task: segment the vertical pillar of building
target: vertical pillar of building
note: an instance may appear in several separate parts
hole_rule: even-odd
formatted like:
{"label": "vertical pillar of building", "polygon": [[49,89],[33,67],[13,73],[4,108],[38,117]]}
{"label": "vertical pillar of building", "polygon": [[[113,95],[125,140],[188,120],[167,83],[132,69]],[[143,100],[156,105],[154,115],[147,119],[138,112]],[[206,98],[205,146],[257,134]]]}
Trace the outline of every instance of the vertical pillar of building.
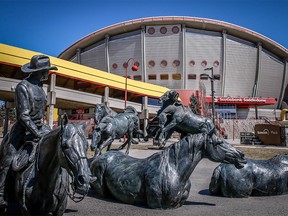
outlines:
{"label": "vertical pillar of building", "polygon": [[77,48],[76,53],[77,59],[77,63],[80,64],[81,64],[81,48]]}
{"label": "vertical pillar of building", "polygon": [[280,109],[281,107],[282,102],[284,95],[285,90],[286,88],[285,84],[287,83],[286,81],[287,77],[287,73],[288,69],[287,70],[288,59],[285,59],[284,62],[283,75],[281,87],[279,98],[277,105],[277,109]]}
{"label": "vertical pillar of building", "polygon": [[[110,64],[109,47],[109,42],[110,38],[109,35],[105,35],[105,58],[107,70],[108,73],[110,73]],[[106,86],[104,91],[104,95],[102,103],[106,104],[105,105],[109,106],[109,88],[110,87]]]}
{"label": "vertical pillar of building", "polygon": [[142,57],[142,79],[143,77],[142,81],[145,82],[147,81],[146,63],[146,52],[145,45],[146,47],[145,32],[146,28],[147,27],[143,26],[141,28],[141,47],[142,53],[141,51]]}
{"label": "vertical pillar of building", "polygon": [[104,91],[104,95],[102,99],[102,103],[103,103],[109,107],[109,88],[110,87],[106,86]]}
{"label": "vertical pillar of building", "polygon": [[110,38],[108,34],[106,34],[105,37],[105,56],[106,66],[107,72],[111,73],[110,72],[110,63],[109,48],[109,40]]}
{"label": "vertical pillar of building", "polygon": [[182,41],[183,39],[182,44],[183,48],[182,52],[183,60],[182,58],[183,66],[183,70],[182,74],[183,72],[182,81],[183,79],[182,85],[182,89],[187,89],[187,74],[186,69],[187,71],[186,60],[186,25],[184,24],[182,24]]}
{"label": "vertical pillar of building", "polygon": [[148,103],[148,98],[146,95],[144,98],[143,107],[142,105],[143,109],[142,107],[143,111],[142,109],[143,117],[143,124],[144,128],[143,130],[145,138],[147,135],[147,131],[146,129],[148,125],[149,116]]}
{"label": "vertical pillar of building", "polygon": [[226,44],[227,38],[227,34],[226,30],[223,30],[222,33],[222,57],[221,61],[222,69],[222,81],[221,92],[221,96],[225,96],[226,92],[225,93],[226,79],[226,51],[227,49]]}
{"label": "vertical pillar of building", "polygon": [[48,87],[48,100],[47,100],[49,107],[48,120],[48,124],[51,129],[53,129],[54,110],[54,109],[56,102],[56,94],[55,90],[56,82],[56,74],[52,74],[50,78],[50,85]]}
{"label": "vertical pillar of building", "polygon": [[254,84],[252,92],[252,97],[255,97],[259,96],[258,90],[259,86],[259,82],[261,71],[262,54],[262,44],[260,41],[257,45],[257,60],[256,71]]}

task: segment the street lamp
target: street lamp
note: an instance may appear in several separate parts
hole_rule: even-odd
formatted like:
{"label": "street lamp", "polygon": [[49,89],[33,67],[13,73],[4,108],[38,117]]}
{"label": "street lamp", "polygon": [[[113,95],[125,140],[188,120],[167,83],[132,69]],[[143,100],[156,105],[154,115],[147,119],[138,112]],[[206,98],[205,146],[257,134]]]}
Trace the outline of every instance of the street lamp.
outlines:
{"label": "street lamp", "polygon": [[214,125],[215,123],[215,100],[214,102],[215,97],[214,82],[214,80],[219,80],[220,78],[219,76],[215,75],[214,75],[213,71],[213,67],[209,68],[205,68],[204,70],[206,71],[211,70],[211,76],[208,76],[210,75],[205,73],[201,74],[200,73],[200,78],[207,78],[207,79],[209,78],[211,82],[211,86],[212,98],[212,118]]}
{"label": "street lamp", "polygon": [[125,83],[125,91],[124,102],[125,100],[124,104],[124,108],[126,108],[127,100],[127,83],[128,71],[129,61],[132,60],[133,60],[133,66],[131,67],[132,71],[136,71],[138,70],[138,66],[137,66],[134,58],[130,58],[126,63],[126,68]]}

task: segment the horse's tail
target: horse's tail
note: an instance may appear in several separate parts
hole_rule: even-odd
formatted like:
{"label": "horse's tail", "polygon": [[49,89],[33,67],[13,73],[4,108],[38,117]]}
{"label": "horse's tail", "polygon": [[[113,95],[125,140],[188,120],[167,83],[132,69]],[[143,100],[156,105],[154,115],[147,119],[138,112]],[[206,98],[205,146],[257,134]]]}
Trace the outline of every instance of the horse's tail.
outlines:
{"label": "horse's tail", "polygon": [[222,166],[220,165],[216,167],[213,172],[209,186],[209,190],[212,195],[221,195],[221,174]]}

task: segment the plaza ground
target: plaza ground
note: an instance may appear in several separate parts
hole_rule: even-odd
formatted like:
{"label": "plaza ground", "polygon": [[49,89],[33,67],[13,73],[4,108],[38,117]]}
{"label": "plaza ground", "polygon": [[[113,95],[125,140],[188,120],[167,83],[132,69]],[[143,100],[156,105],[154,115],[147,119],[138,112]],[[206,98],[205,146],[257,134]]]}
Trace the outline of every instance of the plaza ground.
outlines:
{"label": "plaza ground", "polygon": [[[86,198],[80,203],[75,203],[70,200],[64,215],[70,216],[83,215],[95,215],[108,216],[121,215],[146,216],[150,215],[167,216],[189,216],[196,215],[217,216],[219,215],[224,216],[228,215],[241,216],[266,216],[271,215],[278,216],[287,215],[288,209],[287,200],[288,202],[288,195],[261,197],[237,198],[230,198],[211,196],[208,189],[211,177],[214,169],[219,163],[212,162],[207,159],[202,159],[192,174],[190,178],[192,185],[188,199],[182,207],[176,209],[166,210],[160,210],[150,209],[144,206],[135,206],[122,203],[116,200],[106,199],[100,199],[96,197],[94,192],[92,189]],[[130,152],[130,156],[140,158],[144,158],[160,150],[152,147],[144,149],[134,149],[132,145]]]}

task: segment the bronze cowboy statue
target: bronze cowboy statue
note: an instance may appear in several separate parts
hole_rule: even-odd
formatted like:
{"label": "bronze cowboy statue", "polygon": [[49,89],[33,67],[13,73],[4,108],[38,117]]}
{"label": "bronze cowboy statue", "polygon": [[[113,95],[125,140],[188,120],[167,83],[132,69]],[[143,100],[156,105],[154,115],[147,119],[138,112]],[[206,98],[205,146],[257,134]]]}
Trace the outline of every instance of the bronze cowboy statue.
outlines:
{"label": "bronze cowboy statue", "polygon": [[[57,67],[50,65],[50,60],[48,56],[40,55],[36,55],[31,58],[31,62],[26,64],[21,67],[22,72],[29,73],[29,76],[23,80],[16,86],[15,93],[15,100],[17,120],[11,129],[10,136],[9,145],[6,145],[1,148],[0,157],[0,209],[7,207],[7,202],[5,196],[5,182],[7,174],[14,157],[21,146],[26,142],[37,143],[46,134],[50,131],[50,128],[44,124],[45,110],[47,100],[46,99],[46,95],[42,87],[43,83],[41,82],[48,80],[49,70],[57,70]],[[3,140],[2,145],[8,138],[7,134]]]}

